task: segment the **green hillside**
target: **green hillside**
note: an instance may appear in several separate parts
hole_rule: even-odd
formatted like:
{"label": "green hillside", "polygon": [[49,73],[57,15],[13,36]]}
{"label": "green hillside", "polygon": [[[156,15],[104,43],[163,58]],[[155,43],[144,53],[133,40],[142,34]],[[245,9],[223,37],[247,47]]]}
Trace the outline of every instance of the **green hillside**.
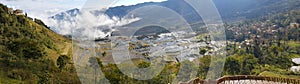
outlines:
{"label": "green hillside", "polygon": [[[235,22],[225,23],[227,43],[226,41],[227,58],[221,76],[248,75],[265,76],[300,79],[300,72],[293,72],[290,68],[293,66],[300,66],[299,64],[293,63],[291,59],[300,57],[300,11],[290,7],[298,7],[298,3],[291,3],[297,0],[292,0],[286,4],[292,4],[284,9],[285,4],[281,5],[264,6],[266,7],[251,10],[250,12],[258,12],[252,16],[251,13],[245,15],[253,18]],[[72,56],[72,41],[69,39],[50,30],[41,20],[28,17],[25,15],[11,14],[6,6],[0,3],[0,84],[80,84],[79,78],[77,76],[76,71],[73,65]],[[204,54],[210,52],[208,43],[212,44],[211,41],[205,40],[207,46],[199,49],[199,54],[203,54],[203,56],[194,60],[196,61],[184,61],[180,62],[166,61],[166,65],[162,69],[162,71],[153,78],[148,80],[139,80],[128,76],[118,69],[118,64],[112,64],[113,60],[112,52],[114,51],[110,42],[105,43],[99,42],[100,48],[94,49],[97,51],[96,55],[103,55],[100,57],[93,57],[82,60],[89,62],[90,65],[79,65],[87,72],[92,71],[96,72],[95,63],[98,63],[101,70],[110,83],[115,84],[167,84],[174,81],[177,82],[181,81],[184,82],[190,80],[189,77],[196,76],[202,79],[206,79],[209,70],[220,66],[221,60],[212,60],[213,57],[218,57],[218,55],[211,54],[207,55]],[[131,60],[134,65],[140,68],[145,68],[150,66],[149,60],[136,58],[120,63],[124,67],[128,69],[134,67],[131,64]],[[159,31],[159,33],[168,31],[155,26],[148,26],[134,34],[138,35],[149,34]],[[150,44],[143,45],[140,43],[136,42],[137,46],[131,46],[135,44],[129,43],[129,50],[142,47],[149,46]],[[93,80],[96,74],[88,73],[85,81]],[[95,50],[78,46],[73,48],[75,50]],[[201,40],[205,38],[210,39],[206,34],[199,35],[197,40]],[[179,73],[180,71],[191,72],[190,70],[197,70],[196,73]],[[275,14],[264,15],[268,11]],[[177,75],[182,78],[177,81],[176,79]],[[261,12],[269,8],[273,8],[265,12]],[[86,68],[87,67],[93,67],[94,70]],[[193,64],[198,62],[199,66]],[[134,53],[132,54],[139,55],[139,53]],[[96,82],[100,80],[95,80]]]}
{"label": "green hillside", "polygon": [[75,70],[72,65],[71,56],[71,40],[64,37],[50,30],[42,21],[37,19],[33,19],[24,15],[20,15],[10,14],[8,10],[10,10],[6,6],[0,3],[0,67],[1,65],[0,72],[0,83],[6,84],[13,83],[11,84],[22,83],[31,83],[29,84],[36,83],[80,83],[76,75]]}

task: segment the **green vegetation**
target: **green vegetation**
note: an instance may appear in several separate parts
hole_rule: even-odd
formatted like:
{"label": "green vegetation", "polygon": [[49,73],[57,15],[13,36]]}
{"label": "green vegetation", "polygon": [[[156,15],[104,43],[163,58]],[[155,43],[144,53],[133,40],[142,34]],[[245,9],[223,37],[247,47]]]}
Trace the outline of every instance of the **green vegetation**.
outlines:
{"label": "green vegetation", "polygon": [[65,55],[60,56],[57,60],[57,65],[61,71],[62,70],[63,70],[70,61],[70,58],[67,56]]}
{"label": "green vegetation", "polygon": [[[226,49],[228,54],[222,75],[255,75],[275,77],[294,78],[300,79],[300,74],[291,71],[289,67],[297,65],[290,60],[294,58],[300,57],[299,37],[300,27],[299,25],[300,21],[299,17],[300,13],[299,11],[293,11],[285,13],[281,13],[273,15],[265,16],[258,19],[253,19],[225,25],[228,43],[228,45]],[[110,80],[110,82],[115,83],[158,83],[163,84],[170,83],[170,81],[174,81],[175,77],[179,75],[178,72],[180,68],[180,65],[186,65],[189,67],[184,67],[184,69],[192,69],[193,67],[192,62],[186,61],[180,63],[168,63],[163,71],[159,75],[152,79],[143,81],[130,78],[122,74],[117,68],[115,64],[102,65],[102,71],[104,71],[106,78]],[[199,58],[199,65],[197,73],[198,78],[205,79],[207,75],[207,71],[210,69],[211,59],[214,56],[210,56],[204,55],[207,51],[207,49],[203,48],[205,49],[200,49],[199,53],[203,55],[203,57]],[[135,65],[143,68],[147,67],[148,63],[146,62],[139,62]],[[203,35],[199,35],[198,39],[203,39],[206,37]],[[189,73],[182,75],[187,78]],[[215,60],[212,62],[221,62]],[[217,65],[211,65],[214,66],[219,66]]]}
{"label": "green vegetation", "polygon": [[[32,19],[29,17],[22,15],[14,15],[8,13],[8,8],[0,3],[0,83],[7,84],[32,83],[52,84],[53,83],[80,83],[75,70],[72,64],[70,49],[72,45],[70,40],[53,32],[39,19]],[[225,24],[228,43],[228,45],[226,49],[228,54],[222,75],[256,75],[282,77],[300,78],[300,74],[290,71],[290,67],[297,65],[291,62],[292,58],[300,57],[300,33],[299,35],[300,29],[299,22],[300,24],[300,11],[290,11],[290,12],[261,17],[258,19],[254,19],[231,24]],[[149,80],[139,80],[131,78],[125,75],[118,69],[116,64],[110,64],[102,65],[102,59],[98,58],[91,58],[87,61],[92,65],[86,65],[97,68],[98,67],[97,63],[98,63],[106,78],[113,84],[125,83],[132,84],[132,83],[139,84],[143,83],[158,84],[166,84],[172,82],[178,76],[179,68],[187,71],[195,69],[198,69],[196,76],[202,79],[205,79],[211,63],[214,56],[204,55],[211,49],[207,48],[203,48],[199,52],[203,57],[196,59],[199,63],[198,67],[194,66],[193,62],[185,61],[180,63],[168,62],[160,74]],[[147,61],[139,59],[132,59],[135,65],[141,68],[149,67],[150,63]],[[158,28],[150,30],[156,26],[148,26],[150,27],[143,30],[149,33],[158,32],[158,33],[167,32],[166,30]],[[129,50],[131,51],[136,48],[143,47],[149,47],[149,44],[144,44],[136,43],[136,45],[130,43]],[[208,41],[210,38],[205,35],[199,35],[196,39],[203,39],[200,41]],[[100,50],[102,57],[108,57],[112,53]],[[183,77],[187,78],[191,75],[187,73],[185,74],[179,74]],[[214,60],[215,62],[221,62],[218,60]],[[214,65],[211,66],[218,66],[218,63]],[[187,81],[189,79],[181,79]],[[184,68],[180,66],[185,65]],[[137,33],[138,36],[141,33]]]}
{"label": "green vegetation", "polygon": [[[151,84],[166,84],[172,82],[176,76],[176,74],[178,71],[180,64],[169,63],[167,64],[159,75],[154,77],[153,79],[147,80],[139,80],[131,78],[123,74],[122,73],[115,64],[111,64],[103,65],[101,64],[101,60],[99,59],[98,58],[98,63],[102,66],[101,69],[104,73],[106,78],[111,82],[109,83],[116,84],[124,84],[122,83],[131,84],[140,84],[144,83]],[[139,59],[135,59],[134,61],[133,59],[134,64],[141,68],[145,68],[149,66],[151,64],[147,62]]]}
{"label": "green vegetation", "polygon": [[[229,43],[227,48],[229,55],[226,62],[224,71],[224,75],[255,75],[272,76],[281,77],[298,78],[299,74],[292,72],[290,69],[291,66],[298,66],[292,62],[292,58],[299,58],[300,56],[299,50],[300,34],[299,35],[300,29],[299,25],[300,21],[300,10],[292,10],[292,11],[265,16],[259,18],[248,20],[243,21],[231,24],[226,24],[225,26],[227,29],[227,40],[232,43],[230,45]],[[240,45],[240,48],[235,47]]]}
{"label": "green vegetation", "polygon": [[16,15],[8,13],[8,8],[2,4],[0,4],[0,67],[1,65],[0,72],[0,83],[7,84],[13,84],[26,83],[30,84],[43,83],[41,84],[50,83],[79,83],[79,81],[74,70],[69,68],[73,68],[70,63],[70,59],[69,53],[62,54],[62,52],[69,52],[65,49],[70,47],[66,46],[71,44],[70,40],[65,38],[62,36],[57,34],[52,31],[40,20],[36,19],[32,20],[31,18],[24,15]]}

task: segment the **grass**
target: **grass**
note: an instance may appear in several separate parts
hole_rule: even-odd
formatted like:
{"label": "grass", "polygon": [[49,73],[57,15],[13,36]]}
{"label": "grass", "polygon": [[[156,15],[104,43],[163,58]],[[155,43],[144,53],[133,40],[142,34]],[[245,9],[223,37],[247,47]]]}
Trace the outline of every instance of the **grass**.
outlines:
{"label": "grass", "polygon": [[[0,3],[0,11],[1,11],[0,15],[0,40],[0,67],[1,65],[0,72],[0,84],[25,84],[23,83],[30,84],[36,84],[38,81],[42,83],[52,83],[50,82],[58,80],[62,83],[71,82],[78,82],[76,78],[78,74],[71,72],[70,68],[73,68],[71,63],[66,64],[69,66],[61,70],[56,66],[56,62],[59,56],[63,55],[67,55],[71,58],[72,54],[71,50],[72,44],[71,40],[60,35],[47,28],[44,26],[37,23],[25,16],[19,16],[2,12],[3,11],[8,8]],[[2,15],[6,17],[1,17]]]}
{"label": "grass", "polygon": [[11,79],[6,77],[2,70],[0,72],[0,84],[21,84],[24,82],[17,80]]}
{"label": "grass", "polygon": [[292,54],[291,53],[290,58],[299,58],[300,56],[299,54]]}
{"label": "grass", "polygon": [[259,76],[263,76],[274,77],[278,77],[287,78],[287,76],[273,72],[269,71],[265,71],[261,73],[260,72]]}
{"label": "grass", "polygon": [[288,44],[289,46],[294,47],[300,47],[300,42],[298,41],[289,41]]}
{"label": "grass", "polygon": [[263,71],[265,72],[260,73],[259,76],[264,76],[271,77],[275,77],[286,78],[299,79],[300,79],[300,76],[296,75],[285,75],[279,74],[275,72],[267,71]]}

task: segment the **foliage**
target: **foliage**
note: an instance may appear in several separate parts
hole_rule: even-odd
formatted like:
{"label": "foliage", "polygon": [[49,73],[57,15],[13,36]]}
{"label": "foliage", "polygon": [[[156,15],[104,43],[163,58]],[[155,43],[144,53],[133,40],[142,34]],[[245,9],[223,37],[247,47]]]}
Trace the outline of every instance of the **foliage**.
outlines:
{"label": "foliage", "polygon": [[70,58],[68,56],[64,55],[60,56],[57,60],[57,65],[61,71],[64,67],[65,68],[66,65],[68,65],[66,64],[70,62]]}
{"label": "foliage", "polygon": [[211,60],[211,56],[202,56],[204,57],[200,58],[200,60],[198,72],[197,76],[203,79],[205,79],[205,75],[206,76],[209,69]]}
{"label": "foliage", "polygon": [[201,49],[199,52],[199,54],[203,55],[208,51],[205,49]]}
{"label": "foliage", "polygon": [[[8,83],[78,83],[80,82],[76,76],[75,71],[71,72],[63,69],[68,68],[68,65],[71,61],[70,57],[66,55],[62,55],[59,53],[60,47],[64,47],[63,43],[68,42],[65,38],[52,32],[41,20],[37,19],[32,20],[25,16],[19,15],[8,14],[8,8],[0,3],[0,81],[5,84]],[[245,21],[241,21],[235,24],[226,24],[226,34],[228,41],[234,42],[234,45],[229,45],[228,52],[229,53],[224,68],[223,75],[257,75],[278,76],[283,77],[288,76],[300,76],[295,73],[290,72],[289,68],[294,65],[291,60],[293,58],[300,57],[299,41],[300,33],[299,25],[289,25],[292,23],[300,23],[300,11],[291,11],[286,13],[281,13],[273,15],[260,17],[259,19],[254,19]],[[109,64],[103,65],[101,59],[94,57],[89,59],[90,66],[97,68],[99,64],[106,77],[112,84],[127,83],[131,84],[134,83],[139,84],[143,83],[158,84],[166,84],[172,82],[178,74],[179,69],[181,65],[185,65],[182,70],[188,72],[191,70],[197,69],[197,76],[202,79],[206,78],[211,62],[221,62],[217,60],[211,60],[213,56],[204,56],[199,59],[199,67],[194,66],[192,62],[186,61],[179,63],[167,63],[160,74],[149,80],[139,80],[126,76],[118,69],[116,64]],[[145,61],[141,61],[136,64],[139,68],[145,68],[151,64]],[[266,30],[270,29],[279,30],[275,33],[265,33],[255,29]],[[159,31],[151,31],[145,28],[144,30],[150,33],[157,32],[157,33],[166,32],[165,30],[157,29]],[[185,74],[180,74],[185,77],[184,81],[187,81],[190,75],[189,73]],[[244,45],[246,39],[254,41],[249,45]],[[207,49],[202,49],[198,52],[203,55],[207,52]],[[111,53],[103,52],[102,54],[103,58]],[[235,28],[244,28],[239,32],[235,32]],[[129,49],[131,50],[136,47],[131,44]],[[205,36],[199,36],[198,39],[203,39]],[[148,47],[141,44],[137,46]],[[237,46],[241,46],[241,48],[237,48]],[[261,36],[260,38],[256,36]]]}
{"label": "foliage", "polygon": [[40,25],[45,27],[46,28],[51,29],[43,22],[41,21],[43,20],[38,19],[34,19],[34,22]]}
{"label": "foliage", "polygon": [[[226,61],[224,69],[223,75],[258,75],[262,73],[270,73],[287,76],[287,77],[291,76],[292,77],[297,76],[290,71],[290,66],[298,66],[291,61],[292,58],[299,58],[299,47],[298,45],[300,41],[299,39],[300,35],[300,25],[299,27],[300,20],[299,16],[300,12],[299,10],[292,10],[290,11],[282,12],[274,14],[266,15],[261,17],[245,20],[224,25],[226,28],[226,34],[228,42],[231,42],[231,44],[228,44],[227,52],[229,56]],[[239,48],[230,48],[233,46],[239,46]]]}
{"label": "foliage", "polygon": [[239,60],[238,60],[233,57],[228,57],[226,61],[226,63],[224,67],[224,73],[228,75],[228,74],[231,75],[236,75],[240,73],[240,69],[241,65],[240,66]]}
{"label": "foliage", "polygon": [[[22,84],[24,83],[29,84],[35,84],[39,83],[44,84],[53,83],[56,81],[55,83],[76,83],[80,82],[76,77],[76,73],[72,72],[66,72],[62,73],[60,69],[64,68],[66,63],[70,60],[68,56],[61,56],[59,51],[65,46],[64,43],[70,42],[62,36],[55,33],[47,28],[45,24],[40,20],[37,19],[34,21],[28,17],[23,15],[19,15],[9,14],[7,7],[0,3],[0,67],[1,65],[0,72],[0,83],[9,84],[9,83]],[[71,81],[62,77],[76,78]],[[58,61],[58,67],[55,65],[56,61]]]}

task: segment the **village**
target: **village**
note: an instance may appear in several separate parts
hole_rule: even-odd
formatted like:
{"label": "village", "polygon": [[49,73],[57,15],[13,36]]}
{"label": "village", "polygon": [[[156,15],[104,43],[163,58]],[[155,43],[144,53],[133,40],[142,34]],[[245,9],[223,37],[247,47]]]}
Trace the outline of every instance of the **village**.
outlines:
{"label": "village", "polygon": [[[227,41],[212,41],[209,34],[198,34],[191,32],[188,33],[184,31],[178,31],[180,32],[164,33],[156,34],[152,34],[133,36],[132,38],[124,36],[112,36],[112,39],[110,43],[108,40],[102,40],[97,42],[97,44],[101,46],[99,47],[102,52],[98,54],[104,53],[104,52],[108,54],[101,59],[110,59],[105,62],[109,62],[113,61],[111,54],[111,53],[116,52],[121,52],[120,50],[123,52],[129,52],[131,58],[127,58],[126,55],[123,54],[125,56],[118,56],[124,60],[128,60],[136,58],[138,58],[150,61],[159,58],[163,59],[163,61],[168,62],[174,62],[176,63],[184,61],[194,61],[194,59],[199,58],[200,58],[205,55],[213,55],[217,54],[215,52],[220,50],[221,49],[225,49],[225,42]],[[126,49],[115,49],[118,48],[123,48],[127,46],[127,51]],[[111,43],[110,47],[108,44],[110,44]]]}
{"label": "village", "polygon": [[[253,24],[246,25],[243,23],[244,25],[232,25],[228,26],[227,31],[227,44],[229,47],[233,47],[234,51],[242,48],[246,48],[246,52],[248,53],[252,53],[257,57],[261,56],[264,52],[262,52],[270,47],[274,46],[278,46],[281,47],[285,50],[281,50],[280,49],[281,48],[275,48],[281,51],[279,52],[281,52],[285,51],[291,53],[299,54],[299,48],[298,51],[293,47],[288,46],[291,44],[294,44],[295,41],[299,40],[299,37],[296,35],[300,33],[297,31],[300,27],[299,23],[295,22],[285,22],[285,24],[274,24],[268,20],[265,22],[256,22]],[[300,59],[298,58],[291,58],[293,59],[288,59],[293,62],[295,66],[291,66],[290,70],[295,73],[299,73],[300,71],[299,63]],[[279,56],[278,54],[282,54],[281,53],[277,53],[277,55]],[[273,51],[278,51],[274,49]]]}

